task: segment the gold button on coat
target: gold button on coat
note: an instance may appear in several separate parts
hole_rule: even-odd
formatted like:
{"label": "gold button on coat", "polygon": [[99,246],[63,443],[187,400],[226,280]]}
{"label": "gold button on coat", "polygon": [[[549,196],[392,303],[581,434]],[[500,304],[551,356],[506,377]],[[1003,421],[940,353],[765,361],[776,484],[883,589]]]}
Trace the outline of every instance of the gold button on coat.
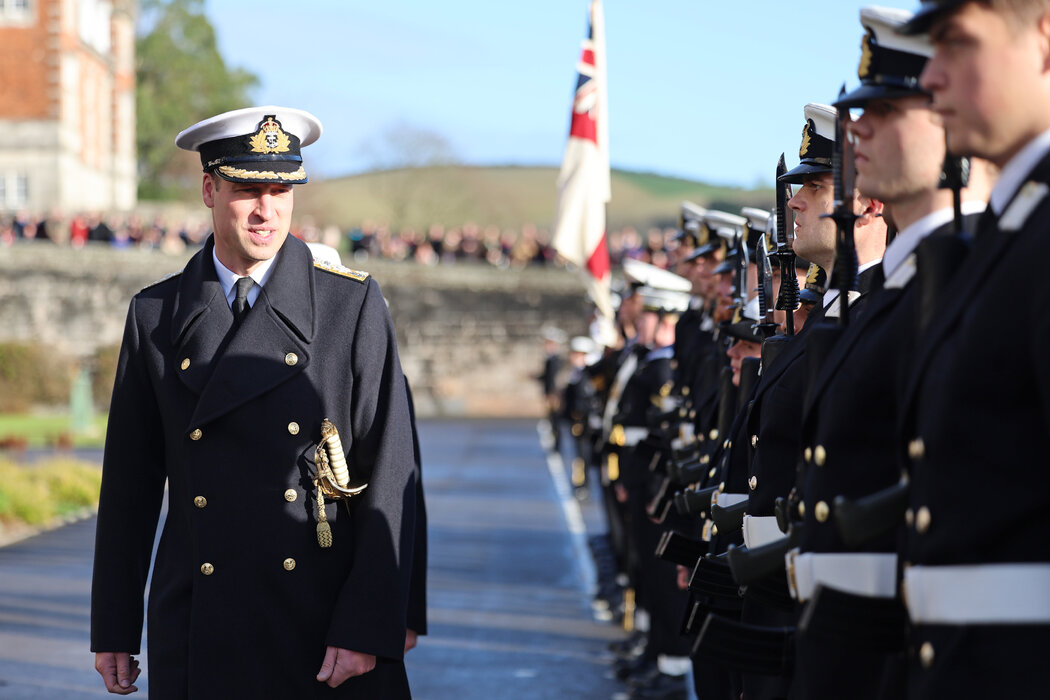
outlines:
{"label": "gold button on coat", "polygon": [[752,435],[751,438],[751,446],[756,449],[758,442],[758,436],[756,435]]}
{"label": "gold button on coat", "polygon": [[200,568],[202,574],[206,576],[212,575],[214,571],[214,567],[211,563],[207,563],[202,564]]}
{"label": "gold button on coat", "polygon": [[827,455],[824,446],[818,445],[813,449],[813,460],[817,467],[821,467],[825,464]]}
{"label": "gold button on coat", "polygon": [[188,369],[192,361],[188,358],[184,358],[182,361],[180,366],[182,370],[184,370]]}
{"label": "gold button on coat", "polygon": [[827,521],[830,515],[830,509],[827,503],[823,501],[821,501],[816,504],[814,512],[815,517],[818,522],[823,523]]}
{"label": "gold button on coat", "polygon": [[752,491],[756,490],[758,485],[757,476],[752,475],[748,482],[749,486]]}
{"label": "gold button on coat", "polygon": [[709,478],[713,478],[715,477],[717,468],[712,468],[708,473]]}
{"label": "gold button on coat", "polygon": [[712,429],[709,433],[709,437],[712,441],[713,440],[717,439],[719,434],[717,429]]}
{"label": "gold button on coat", "polygon": [[804,517],[805,515],[805,503],[802,501],[800,501],[798,507],[798,511],[799,517]]}
{"label": "gold button on coat", "polygon": [[298,423],[293,421],[288,424],[287,429],[290,434],[294,436],[300,432],[300,427]]}
{"label": "gold button on coat", "polygon": [[190,440],[197,441],[201,439],[203,435],[202,431],[199,429],[194,429],[190,434]]}
{"label": "gold button on coat", "polygon": [[285,363],[290,366],[296,365],[298,361],[298,356],[294,353],[287,353],[285,357]]}
{"label": "gold button on coat", "polygon": [[204,509],[207,505],[207,499],[202,496],[198,496],[194,498],[194,504],[197,508]]}
{"label": "gold button on coat", "polygon": [[933,646],[930,642],[926,642],[921,645],[919,653],[920,660],[923,668],[930,668],[933,664],[935,656],[935,651]]}
{"label": "gold button on coat", "polygon": [[925,454],[925,448],[923,439],[919,437],[910,441],[908,445],[908,455],[913,460],[920,460],[924,458]]}
{"label": "gold button on coat", "polygon": [[295,568],[296,564],[295,560],[292,558],[288,558],[283,561],[283,566],[286,571],[291,571]]}
{"label": "gold button on coat", "polygon": [[913,527],[915,520],[915,515],[914,511],[910,508],[908,508],[905,513],[905,522],[908,527]]}
{"label": "gold button on coat", "polygon": [[297,490],[289,488],[284,493],[284,499],[288,502],[294,502],[297,498]]}
{"label": "gold button on coat", "polygon": [[812,461],[813,455],[813,449],[810,447],[806,447],[803,454],[804,460],[808,463]]}
{"label": "gold button on coat", "polygon": [[931,512],[927,507],[923,506],[916,512],[915,519],[915,526],[918,533],[923,534],[927,532],[931,523]]}

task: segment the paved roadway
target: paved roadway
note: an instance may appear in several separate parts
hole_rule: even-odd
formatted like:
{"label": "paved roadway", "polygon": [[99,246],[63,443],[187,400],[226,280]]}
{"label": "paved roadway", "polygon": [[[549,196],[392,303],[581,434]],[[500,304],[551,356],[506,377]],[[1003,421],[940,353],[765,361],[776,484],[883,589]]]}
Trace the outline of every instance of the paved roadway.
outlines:
{"label": "paved roadway", "polygon": [[[581,546],[579,511],[565,499],[564,477],[556,466],[549,469],[533,421],[424,421],[420,426],[430,531],[429,602],[430,632],[406,658],[416,700],[611,698],[623,687],[609,677],[607,643],[621,636],[613,626],[593,621],[587,587],[591,573],[578,556]],[[106,696],[88,653],[89,595],[94,522],[92,518],[0,549],[0,699],[9,700],[51,699],[76,700]],[[583,521],[594,523],[594,512],[585,510]],[[140,680],[141,698],[149,686]]]}

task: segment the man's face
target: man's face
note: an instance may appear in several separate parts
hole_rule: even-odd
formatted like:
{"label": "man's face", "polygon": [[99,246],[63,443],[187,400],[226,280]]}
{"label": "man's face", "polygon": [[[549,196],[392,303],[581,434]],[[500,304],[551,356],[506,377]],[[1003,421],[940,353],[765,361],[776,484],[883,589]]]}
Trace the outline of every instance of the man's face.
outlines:
{"label": "man's face", "polygon": [[942,116],[950,150],[955,154],[985,157],[1001,167],[1026,143],[1043,130],[1047,119],[1044,106],[1046,92],[1046,40],[1034,21],[1024,26],[975,2],[970,2],[954,13],[934,24],[929,35],[936,50],[919,79],[922,87],[933,94],[933,109]]}
{"label": "man's face", "polygon": [[730,360],[730,366],[733,373],[732,380],[733,386],[739,386],[742,363],[743,359],[749,357],[761,357],[761,344],[756,342],[737,339],[730,347],[726,354]]}
{"label": "man's face", "polygon": [[872,100],[865,105],[863,114],[851,125],[850,130],[856,137],[855,150],[858,188],[861,194],[889,203],[899,202],[937,187],[945,155],[944,130],[939,116],[929,109],[929,98],[922,96]]}
{"label": "man's face", "polygon": [[807,177],[788,202],[789,208],[794,212],[795,222],[795,236],[792,248],[796,254],[810,261],[825,259],[834,249],[836,232],[836,225],[833,219],[822,217],[833,212],[834,196],[833,176],[831,172]]}
{"label": "man's face", "polygon": [[618,313],[618,317],[622,323],[633,326],[637,322],[642,306],[641,297],[637,294],[632,294],[622,300]]}
{"label": "man's face", "polygon": [[711,271],[721,262],[715,260],[715,254],[701,256],[682,264],[682,273],[692,284],[692,294],[707,299],[712,299],[716,293],[717,281]]}
{"label": "man's face", "polygon": [[636,325],[637,334],[636,339],[637,343],[645,347],[652,347],[655,339],[660,317],[656,312],[645,310],[640,313]]}
{"label": "man's face", "polygon": [[733,296],[733,285],[736,274],[735,270],[730,271],[716,275],[716,290],[718,302],[712,319],[717,322],[726,321],[732,316]]}
{"label": "man's face", "polygon": [[706,299],[712,299],[718,294],[718,280],[712,271],[723,261],[724,255],[721,248],[717,248],[712,253],[700,257],[696,259],[696,269],[695,274],[699,284],[700,290],[699,294]]}
{"label": "man's face", "polygon": [[678,314],[661,314],[659,318],[654,334],[653,347],[656,348],[666,347],[674,344],[676,333],[676,325],[679,318]]}
{"label": "man's face", "polygon": [[216,254],[224,265],[237,275],[247,275],[262,262],[273,258],[283,245],[289,231],[293,207],[293,186],[276,183],[237,183],[225,181],[207,174],[203,178],[202,195],[204,203],[212,212]]}

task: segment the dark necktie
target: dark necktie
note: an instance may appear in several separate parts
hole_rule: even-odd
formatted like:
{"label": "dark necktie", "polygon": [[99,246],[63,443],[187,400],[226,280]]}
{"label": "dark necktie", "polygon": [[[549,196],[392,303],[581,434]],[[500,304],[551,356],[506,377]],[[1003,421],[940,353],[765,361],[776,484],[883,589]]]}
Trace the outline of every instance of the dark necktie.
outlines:
{"label": "dark necktie", "polygon": [[247,313],[250,307],[247,301],[247,296],[249,292],[254,285],[254,280],[250,277],[240,277],[235,284],[236,295],[232,305],[235,323],[239,324]]}

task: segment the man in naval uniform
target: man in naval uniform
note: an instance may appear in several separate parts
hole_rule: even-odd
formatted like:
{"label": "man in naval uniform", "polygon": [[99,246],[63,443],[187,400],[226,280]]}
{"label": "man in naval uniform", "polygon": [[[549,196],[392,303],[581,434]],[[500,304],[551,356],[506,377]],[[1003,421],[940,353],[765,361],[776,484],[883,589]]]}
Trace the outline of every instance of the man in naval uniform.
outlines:
{"label": "man in naval uniform", "polygon": [[[1041,697],[1050,685],[1050,667],[1044,659],[1050,640],[1050,473],[1046,468],[1046,437],[1050,420],[1050,366],[1045,359],[1050,335],[1050,281],[1043,272],[1050,214],[1050,1],[944,1],[925,3],[907,28],[927,32],[935,49],[919,81],[933,96],[932,109],[942,116],[951,152],[988,158],[1001,172],[989,198],[989,209],[979,222],[972,251],[951,281],[919,345],[904,392],[900,455],[910,469],[910,502],[906,517],[903,594],[911,617],[908,698]],[[996,338],[1005,338],[1011,351],[1004,356]],[[976,488],[979,504],[965,497]]]}
{"label": "man in naval uniform", "polygon": [[[917,80],[933,48],[920,38],[900,36],[895,30],[912,16],[908,11],[870,6],[859,13],[865,34],[859,70],[860,87],[838,100],[836,107],[865,110],[851,126],[855,140],[858,192],[885,202],[885,214],[899,231],[883,255],[884,284],[876,284],[862,314],[847,327],[819,368],[803,419],[804,462],[800,479],[800,495],[806,507],[799,550],[790,567],[798,599],[806,604],[811,622],[798,636],[794,695],[799,698],[900,698],[894,643],[872,645],[874,639],[898,641],[903,652],[904,620],[901,604],[891,607],[896,592],[897,534],[893,526],[859,544],[843,539],[834,505],[839,496],[854,500],[893,486],[901,478],[894,443],[886,438],[896,429],[899,387],[919,330],[920,291],[930,287],[915,280],[920,242],[956,234],[952,190],[938,187],[945,156],[944,129]],[[973,164],[970,187],[962,192],[962,208],[972,226],[988,192],[986,164]],[[833,603],[832,592],[816,591],[818,585],[855,596],[851,605]]]}
{"label": "man in naval uniform", "polygon": [[177,146],[200,153],[203,166],[202,199],[212,213],[214,234],[180,273],[142,290],[131,301],[114,388],[104,460],[92,590],[92,651],[109,692],[134,693],[143,617],[143,597],[162,497],[167,483],[168,512],[153,568],[148,604],[149,689],[152,698],[409,698],[403,661],[413,548],[416,489],[411,420],[391,319],[377,284],[365,274],[314,261],[306,245],[288,235],[295,185],[307,182],[299,150],[319,138],[321,123],[307,112],[280,107],[238,109],[197,123],[177,136]]}
{"label": "man in naval uniform", "polygon": [[[775,505],[778,498],[787,498],[796,480],[800,427],[810,340],[813,327],[822,320],[823,313],[811,314],[797,333],[787,339],[774,360],[763,364],[761,377],[729,441],[731,456],[724,479],[728,493],[747,502],[743,527],[744,543],[752,550],[784,538],[776,524]],[[781,177],[781,181],[801,185],[787,203],[795,216],[794,252],[830,271],[834,263],[836,224],[824,215],[831,213],[833,202],[832,161],[835,144],[835,109],[811,102],[803,108],[806,121],[799,152],[800,164]],[[882,202],[861,196],[854,201],[857,218],[854,233],[862,283],[879,262],[885,246],[886,224],[881,217]],[[778,607],[754,594],[744,595],[741,622],[768,627],[791,627],[797,616],[789,604]],[[789,675],[743,674],[743,697],[747,700],[770,700],[787,697],[790,684]],[[782,566],[767,573],[765,580],[783,586],[784,574]]]}

